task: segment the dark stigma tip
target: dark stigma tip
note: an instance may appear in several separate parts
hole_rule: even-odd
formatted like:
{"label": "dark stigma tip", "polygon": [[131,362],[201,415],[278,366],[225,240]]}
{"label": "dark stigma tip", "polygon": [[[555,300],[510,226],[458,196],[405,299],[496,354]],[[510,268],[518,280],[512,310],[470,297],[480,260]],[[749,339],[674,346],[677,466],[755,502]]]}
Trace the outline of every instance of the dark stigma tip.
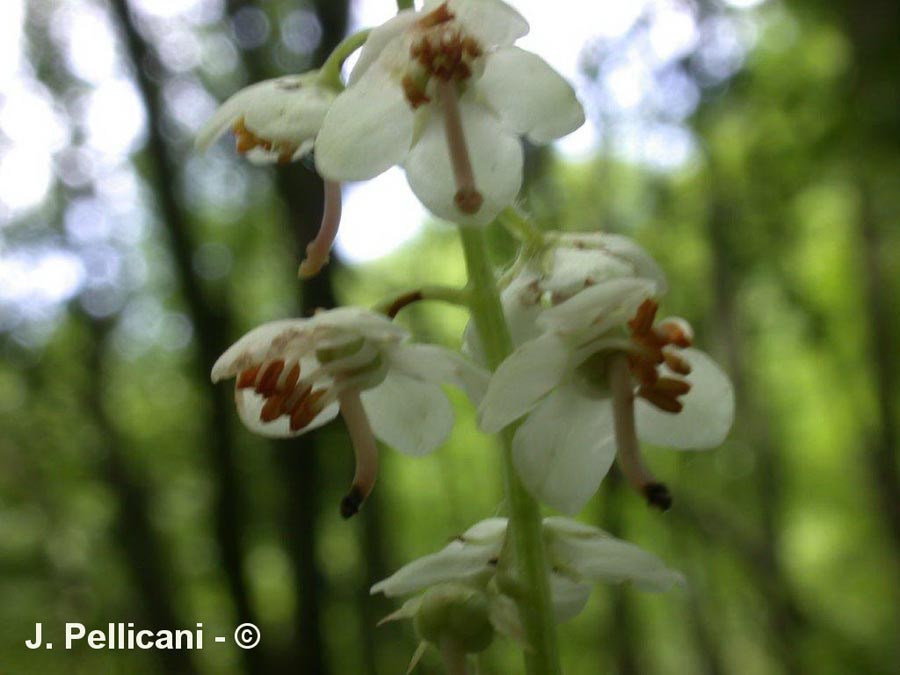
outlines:
{"label": "dark stigma tip", "polygon": [[363,502],[363,497],[358,487],[354,486],[348,494],[341,500],[340,509],[341,516],[345,519],[348,519],[357,514]]}
{"label": "dark stigma tip", "polygon": [[644,494],[647,500],[648,504],[662,511],[667,511],[671,508],[673,501],[671,494],[665,484],[661,483],[650,483],[644,487]]}

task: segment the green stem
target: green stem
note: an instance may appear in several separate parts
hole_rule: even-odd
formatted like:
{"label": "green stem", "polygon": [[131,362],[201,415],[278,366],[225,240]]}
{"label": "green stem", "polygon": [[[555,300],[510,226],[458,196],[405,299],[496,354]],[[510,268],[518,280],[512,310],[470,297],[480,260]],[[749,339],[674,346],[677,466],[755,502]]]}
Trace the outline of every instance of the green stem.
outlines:
{"label": "green stem", "polygon": [[[518,601],[529,647],[525,651],[526,672],[530,675],[560,675],[560,670],[556,631],[543,540],[540,506],[528,493],[516,474],[512,459],[511,447],[515,426],[511,426],[502,431],[505,486],[509,512],[509,527],[521,589]],[[471,227],[461,227],[460,232],[472,290],[471,311],[489,367],[494,371],[512,351],[512,342],[502,309],[494,275],[488,258],[483,230]]]}
{"label": "green stem", "polygon": [[341,71],[344,61],[365,43],[369,36],[371,29],[366,29],[347,37],[335,48],[321,68],[319,79],[324,85],[343,90],[344,86],[341,76]]}
{"label": "green stem", "polygon": [[396,5],[397,3],[398,12],[403,11],[409,9],[414,9],[414,0],[397,0]]}

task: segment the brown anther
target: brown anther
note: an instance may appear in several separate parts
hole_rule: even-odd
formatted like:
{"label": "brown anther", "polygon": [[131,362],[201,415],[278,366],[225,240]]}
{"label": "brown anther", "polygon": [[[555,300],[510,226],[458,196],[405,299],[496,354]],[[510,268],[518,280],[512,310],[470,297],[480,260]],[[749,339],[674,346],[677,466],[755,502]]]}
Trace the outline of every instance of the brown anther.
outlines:
{"label": "brown anther", "polygon": [[406,75],[402,80],[402,85],[407,101],[413,109],[417,109],[421,106],[430,102],[430,98],[411,75]]}
{"label": "brown anther", "polygon": [[453,20],[455,16],[448,7],[448,3],[444,2],[434,10],[423,17],[418,22],[418,26],[423,29],[427,29],[435,27]]}
{"label": "brown anther", "polygon": [[468,64],[460,62],[456,67],[452,74],[453,79],[458,81],[462,81],[467,79],[471,77],[472,71]]}
{"label": "brown anther", "polygon": [[301,371],[299,363],[295,363],[288,372],[282,383],[281,390],[288,394],[292,393],[297,383]]}
{"label": "brown anther", "polygon": [[265,397],[271,396],[276,390],[279,377],[285,365],[283,360],[277,360],[270,363],[263,372],[256,386],[255,391],[259,394]]}
{"label": "brown anther", "polygon": [[242,118],[234,124],[232,128],[236,138],[236,149],[241,154],[245,154],[257,148],[260,148],[267,152],[278,151],[278,162],[283,164],[292,161],[298,146],[288,142],[276,142],[262,138],[251,131],[246,127],[244,119]]}
{"label": "brown anther", "polygon": [[628,322],[629,327],[634,335],[639,336],[643,336],[648,335],[651,331],[658,307],[657,303],[651,299],[647,299],[640,305],[634,318]]}
{"label": "brown anther", "polygon": [[654,330],[657,336],[667,344],[671,344],[681,348],[686,348],[691,346],[693,342],[693,336],[690,327],[686,322],[676,319],[668,319],[659,323]]}
{"label": "brown anther", "polygon": [[467,56],[474,58],[479,57],[484,53],[479,43],[474,39],[470,37],[467,37],[463,39],[461,46]]}
{"label": "brown anther", "polygon": [[637,395],[661,410],[672,413],[679,413],[683,408],[683,404],[675,397],[667,393],[658,390],[651,386],[641,386],[638,390]]}
{"label": "brown anther", "polygon": [[265,422],[272,422],[283,414],[283,405],[286,398],[285,394],[279,393],[275,393],[267,399],[260,412],[260,421]]}
{"label": "brown anther", "polygon": [[477,213],[480,209],[484,200],[480,192],[474,188],[463,188],[458,190],[454,198],[456,206],[464,213],[470,215]]}
{"label": "brown anther", "polygon": [[246,369],[240,373],[237,379],[236,388],[239,389],[243,389],[255,387],[256,380],[260,370],[261,364]]}
{"label": "brown anther", "polygon": [[659,392],[677,397],[687,394],[691,388],[691,384],[684,380],[668,377],[663,377],[658,379],[653,388]]}
{"label": "brown anther", "polygon": [[290,428],[293,432],[305,428],[320,413],[322,409],[319,403],[322,398],[327,392],[323,389],[319,389],[311,392],[301,399],[301,403],[295,406],[291,413]]}
{"label": "brown anther", "polygon": [[663,350],[664,360],[669,369],[677,374],[685,376],[690,374],[692,369],[689,363],[679,354],[670,349]]}

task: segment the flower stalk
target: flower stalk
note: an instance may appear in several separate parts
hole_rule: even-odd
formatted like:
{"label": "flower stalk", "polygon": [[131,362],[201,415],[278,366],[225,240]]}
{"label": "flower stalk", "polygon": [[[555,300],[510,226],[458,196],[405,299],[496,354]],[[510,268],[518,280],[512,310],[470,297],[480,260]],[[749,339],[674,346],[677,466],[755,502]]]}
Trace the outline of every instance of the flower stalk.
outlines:
{"label": "flower stalk", "polygon": [[[519,479],[513,464],[511,446],[515,424],[502,431],[504,478],[515,564],[521,582],[522,592],[518,603],[529,647],[525,652],[526,672],[530,675],[559,675],[560,671],[556,629],[547,570],[539,505],[529,494]],[[472,316],[482,344],[489,368],[494,371],[512,351],[512,342],[503,312],[495,279],[487,254],[486,242],[481,229],[462,227],[460,231],[472,292],[471,305]]]}
{"label": "flower stalk", "polygon": [[469,675],[466,659],[466,654],[462,648],[453,640],[448,638],[443,640],[440,646],[440,650],[447,675]]}
{"label": "flower stalk", "polygon": [[358,49],[363,46],[371,33],[371,29],[366,29],[349,36],[340,43],[332,52],[320,70],[320,79],[322,83],[342,91],[344,86],[341,76],[341,69],[346,59]]}

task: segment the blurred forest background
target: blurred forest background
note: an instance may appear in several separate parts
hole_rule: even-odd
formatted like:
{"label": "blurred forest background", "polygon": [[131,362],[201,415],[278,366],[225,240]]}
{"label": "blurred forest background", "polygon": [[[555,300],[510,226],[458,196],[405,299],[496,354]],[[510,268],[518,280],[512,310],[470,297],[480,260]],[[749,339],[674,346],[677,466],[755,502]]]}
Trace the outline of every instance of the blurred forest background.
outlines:
{"label": "blurred forest background", "polygon": [[[318,227],[321,183],[306,166],[256,169],[223,143],[204,158],[193,152],[192,137],[223,98],[250,82],[316,65],[359,18],[388,19],[393,5],[377,0],[2,0],[0,24],[0,673],[402,674],[416,644],[410,625],[373,626],[396,605],[368,594],[370,584],[502,507],[499,465],[493,441],[477,432],[470,406],[458,397],[459,423],[450,443],[435,455],[414,461],[387,451],[375,496],[356,520],[341,522],[337,506],[352,474],[352,454],[340,423],[290,442],[267,442],[244,431],[234,413],[229,385],[210,386],[210,364],[235,338],[258,323],[340,303],[368,304],[422,281],[462,283],[462,257],[451,227],[428,222],[394,247],[403,191],[368,212],[324,274],[301,288],[295,278],[300,252]],[[719,3],[708,0],[641,0],[615,25],[577,21],[593,38],[580,45],[578,82],[594,135],[578,150],[530,150],[525,205],[546,228],[614,230],[635,237],[661,260],[673,283],[663,311],[685,316],[736,381],[739,407],[736,428],[723,448],[699,455],[647,452],[676,497],[674,510],[661,516],[610,477],[583,517],[658,554],[691,579],[687,590],[658,596],[610,586],[596,590],[586,613],[560,629],[567,674],[900,674],[900,523],[898,310],[900,223],[900,16],[896,0]],[[218,644],[196,652],[27,651],[23,644],[38,621],[58,633],[66,620],[101,626],[117,620],[168,628],[205,623],[208,637],[248,620],[260,625],[264,640],[254,651]],[[456,346],[466,319],[458,310],[416,306],[400,318],[424,339]],[[566,14],[611,1],[514,2],[539,29],[532,7],[552,5],[559,45],[570,42]],[[521,672],[520,656],[502,642],[487,652],[483,674]],[[514,244],[501,232],[490,233],[498,267],[510,257]],[[346,251],[390,251],[362,263]],[[418,672],[442,672],[430,656]]]}

